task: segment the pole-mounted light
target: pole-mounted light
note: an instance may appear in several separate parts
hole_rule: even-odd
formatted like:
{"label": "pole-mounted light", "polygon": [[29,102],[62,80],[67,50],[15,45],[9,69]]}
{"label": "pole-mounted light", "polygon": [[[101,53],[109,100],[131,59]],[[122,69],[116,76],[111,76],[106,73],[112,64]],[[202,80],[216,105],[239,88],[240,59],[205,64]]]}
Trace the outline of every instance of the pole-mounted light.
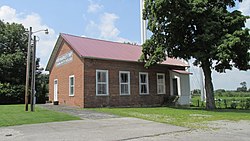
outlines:
{"label": "pole-mounted light", "polygon": [[[25,96],[25,111],[28,111],[28,98],[29,94],[28,96],[29,87],[30,67],[31,45],[32,35],[35,33],[43,31],[44,31],[46,35],[47,34],[49,33],[48,29],[42,30],[38,30],[34,32],[32,32],[32,28],[31,26],[29,30],[28,33],[29,31],[28,46],[27,58],[26,71],[26,79]],[[36,51],[36,37],[34,36],[33,50],[32,51],[33,53],[32,58],[33,56],[32,63],[32,74],[31,87],[32,85],[31,92],[31,102],[30,100],[31,106],[31,111],[34,111],[34,104],[35,88],[35,83],[36,61],[35,57]]]}

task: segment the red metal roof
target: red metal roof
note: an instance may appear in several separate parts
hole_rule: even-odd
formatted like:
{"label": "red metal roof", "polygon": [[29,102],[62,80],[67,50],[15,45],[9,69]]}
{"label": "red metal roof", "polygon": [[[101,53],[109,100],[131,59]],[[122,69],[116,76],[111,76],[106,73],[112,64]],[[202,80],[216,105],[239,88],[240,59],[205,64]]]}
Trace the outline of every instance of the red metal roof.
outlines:
{"label": "red metal roof", "polygon": [[[61,34],[61,37],[77,52],[79,56],[87,58],[112,59],[111,60],[132,61],[137,63],[142,53],[142,49],[141,46],[114,42],[88,38],[76,36],[65,34]],[[171,58],[167,58],[166,61],[162,62],[161,64],[171,65],[176,66],[187,66],[189,65],[179,60]]]}

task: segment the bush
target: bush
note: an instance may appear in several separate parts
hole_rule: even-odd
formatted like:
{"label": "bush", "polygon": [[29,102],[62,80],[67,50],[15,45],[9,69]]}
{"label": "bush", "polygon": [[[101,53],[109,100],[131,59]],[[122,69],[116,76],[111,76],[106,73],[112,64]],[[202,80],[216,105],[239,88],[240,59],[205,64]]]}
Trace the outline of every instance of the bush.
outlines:
{"label": "bush", "polygon": [[231,108],[234,109],[236,109],[237,105],[237,104],[234,100],[231,104]]}
{"label": "bush", "polygon": [[245,109],[246,107],[246,101],[245,100],[241,100],[239,104],[239,106],[242,108],[240,109]]}
{"label": "bush", "polygon": [[24,103],[24,94],[25,86],[23,85],[12,85],[9,83],[0,83],[0,104],[17,104]]}
{"label": "bush", "polygon": [[165,103],[170,106],[175,106],[179,98],[179,96],[171,95],[173,96],[168,96],[164,98],[164,103]]}
{"label": "bush", "polygon": [[247,98],[246,101],[245,105],[245,109],[249,109],[250,107],[250,98]]}

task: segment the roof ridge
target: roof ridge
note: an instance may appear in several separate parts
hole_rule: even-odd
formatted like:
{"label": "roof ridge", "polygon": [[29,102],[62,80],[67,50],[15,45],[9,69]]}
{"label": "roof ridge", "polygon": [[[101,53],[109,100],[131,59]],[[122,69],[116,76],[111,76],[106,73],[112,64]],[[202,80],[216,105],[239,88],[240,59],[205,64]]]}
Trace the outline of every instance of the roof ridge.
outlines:
{"label": "roof ridge", "polygon": [[66,35],[75,37],[79,38],[83,38],[86,39],[99,41],[111,43],[122,44],[133,46],[141,47],[141,45],[131,44],[122,43],[117,41],[110,41],[102,39],[92,38],[80,36],[70,34],[66,33],[59,33],[62,35]]}

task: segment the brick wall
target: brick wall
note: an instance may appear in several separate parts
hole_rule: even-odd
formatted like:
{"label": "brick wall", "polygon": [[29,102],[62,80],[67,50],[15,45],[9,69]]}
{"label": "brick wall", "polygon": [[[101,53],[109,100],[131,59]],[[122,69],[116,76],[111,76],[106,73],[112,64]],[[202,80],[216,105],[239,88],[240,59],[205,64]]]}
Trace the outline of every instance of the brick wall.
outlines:
{"label": "brick wall", "polygon": [[[68,63],[61,66],[56,67],[55,64],[54,64],[50,73],[49,84],[49,99],[54,102],[54,80],[58,78],[58,96],[59,104],[64,104],[74,106],[83,107],[83,63],[75,53],[73,53],[73,61]],[[69,96],[69,77],[70,75],[74,75],[75,79],[75,87],[74,96]],[[71,49],[66,43],[63,43],[60,50],[58,52],[57,57],[62,55],[72,50]]]}
{"label": "brick wall", "polygon": [[[170,95],[170,87],[169,83],[170,79],[169,73],[169,69],[173,69],[167,66],[163,65],[154,66],[149,69],[144,68],[142,63],[128,62],[109,60],[88,59],[84,59],[84,82],[85,86],[84,93],[84,107],[91,107],[122,106],[155,106],[163,104],[164,97]],[[96,96],[96,69],[101,70],[108,70],[109,80],[109,96]],[[130,71],[130,91],[131,91],[130,95],[122,96],[120,95],[119,86],[119,71]],[[147,72],[149,76],[149,95],[139,95],[139,72]],[[166,93],[161,95],[157,94],[157,73],[165,73]]]}

